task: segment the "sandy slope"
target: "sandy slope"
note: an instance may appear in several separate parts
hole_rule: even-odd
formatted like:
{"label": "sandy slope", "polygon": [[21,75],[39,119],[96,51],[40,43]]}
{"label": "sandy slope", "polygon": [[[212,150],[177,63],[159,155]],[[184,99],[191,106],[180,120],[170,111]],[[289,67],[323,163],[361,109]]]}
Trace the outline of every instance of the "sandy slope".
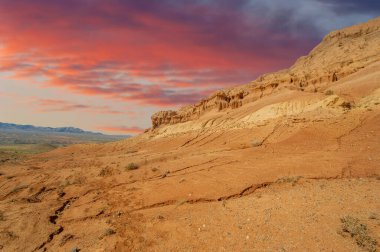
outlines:
{"label": "sandy slope", "polygon": [[[353,62],[354,67],[341,66],[338,79],[327,79],[315,84],[316,88],[296,87],[286,80],[258,99],[253,99],[258,82],[243,86],[247,93],[240,106],[220,108],[217,102],[195,117],[191,116],[182,122],[164,120],[153,130],[128,140],[106,144],[77,145],[59,149],[16,163],[0,163],[0,206],[3,216],[0,220],[0,248],[4,251],[69,251],[75,247],[83,251],[357,251],[364,249],[355,243],[355,238],[342,234],[340,218],[349,215],[359,219],[367,228],[368,235],[380,243],[380,63],[375,56],[380,54],[380,47],[373,46],[379,39],[378,29],[380,18],[365,24],[330,34],[311,54],[316,59],[337,59],[343,62],[345,58],[321,56],[335,53],[336,47],[329,44],[338,34],[350,34],[342,37],[343,47],[365,40],[373,49],[364,49],[370,56]],[[302,69],[324,75],[324,63],[317,64],[306,57],[298,61],[291,69]],[[284,71],[258,81],[280,79]],[[137,170],[125,169],[132,161],[140,166]],[[359,55],[353,46],[347,56]]]}

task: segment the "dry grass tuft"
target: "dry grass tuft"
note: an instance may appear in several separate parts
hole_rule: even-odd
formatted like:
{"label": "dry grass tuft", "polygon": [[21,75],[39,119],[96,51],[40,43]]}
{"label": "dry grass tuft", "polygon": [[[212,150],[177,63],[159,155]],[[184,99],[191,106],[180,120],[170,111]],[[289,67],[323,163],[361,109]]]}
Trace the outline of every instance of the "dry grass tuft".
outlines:
{"label": "dry grass tuft", "polygon": [[372,220],[379,220],[380,218],[378,214],[374,213],[370,213],[369,217],[368,218]]}
{"label": "dry grass tuft", "polygon": [[129,150],[125,153],[128,154],[136,153],[139,151],[137,150]]}
{"label": "dry grass tuft", "polygon": [[186,199],[178,199],[176,202],[176,207],[178,207],[188,202],[187,201]]}
{"label": "dry grass tuft", "polygon": [[347,110],[349,110],[353,108],[353,104],[350,102],[343,102],[340,106]]}
{"label": "dry grass tuft", "polygon": [[103,239],[104,237],[109,236],[116,234],[116,231],[113,229],[109,228],[107,229],[103,232],[103,233],[99,238],[99,239]]}
{"label": "dry grass tuft", "polygon": [[28,185],[21,185],[14,187],[11,191],[11,193],[16,193],[24,189],[28,188]]}
{"label": "dry grass tuft", "polygon": [[132,162],[133,163],[129,163],[126,168],[128,170],[135,170],[139,168],[140,167],[136,164]]}
{"label": "dry grass tuft", "polygon": [[116,234],[116,231],[110,228],[109,228],[105,230],[104,235],[107,236],[111,235]]}
{"label": "dry grass tuft", "polygon": [[277,179],[276,183],[291,183],[289,184],[295,185],[302,177],[303,176],[298,176],[290,177],[284,176],[286,177],[280,177],[282,178]]}
{"label": "dry grass tuft", "polygon": [[327,90],[325,93],[325,95],[332,95],[335,93],[331,90]]}
{"label": "dry grass tuft", "polygon": [[111,168],[107,166],[107,167],[102,168],[99,173],[98,176],[104,177],[109,176],[110,176],[114,173],[113,172],[112,168]]}
{"label": "dry grass tuft", "polygon": [[373,238],[368,235],[368,233],[367,226],[361,223],[360,224],[360,220],[351,216],[346,216],[342,218],[341,217],[342,229],[342,235],[346,234],[345,233],[350,235],[351,237],[355,239],[356,243],[366,251],[375,252],[376,250],[377,245],[377,241]]}

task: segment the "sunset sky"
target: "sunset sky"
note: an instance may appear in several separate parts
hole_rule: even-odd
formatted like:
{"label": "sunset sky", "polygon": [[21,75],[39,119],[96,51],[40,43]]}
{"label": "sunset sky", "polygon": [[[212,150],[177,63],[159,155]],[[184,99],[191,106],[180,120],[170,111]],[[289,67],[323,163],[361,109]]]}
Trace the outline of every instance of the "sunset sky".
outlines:
{"label": "sunset sky", "polygon": [[288,67],[300,56],[307,54],[329,31],[366,21],[380,14],[380,1],[332,0],[269,0],[265,1],[249,0],[93,0],[0,0],[0,122],[8,122],[52,127],[71,126],[112,134],[135,134],[150,126],[150,115],[160,110],[176,109],[183,105],[195,102],[218,89],[247,83],[264,73]]}

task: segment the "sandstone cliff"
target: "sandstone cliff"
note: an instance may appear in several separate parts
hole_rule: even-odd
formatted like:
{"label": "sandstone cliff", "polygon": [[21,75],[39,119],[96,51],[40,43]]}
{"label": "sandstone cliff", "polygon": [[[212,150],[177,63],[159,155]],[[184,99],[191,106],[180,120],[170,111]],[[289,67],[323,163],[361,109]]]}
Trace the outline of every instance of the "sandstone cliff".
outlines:
{"label": "sandstone cliff", "polygon": [[211,111],[222,111],[228,109],[235,109],[274,93],[284,90],[297,90],[312,93],[323,93],[330,84],[348,76],[380,60],[380,18],[376,18],[366,23],[357,25],[337,31],[331,32],[306,56],[299,58],[291,68],[274,73],[265,74],[250,83],[240,86],[228,89],[218,91],[196,104],[192,105],[186,106],[177,111],[160,111],[152,116],[152,128],[154,129],[163,125],[167,125],[181,123],[197,119]]}

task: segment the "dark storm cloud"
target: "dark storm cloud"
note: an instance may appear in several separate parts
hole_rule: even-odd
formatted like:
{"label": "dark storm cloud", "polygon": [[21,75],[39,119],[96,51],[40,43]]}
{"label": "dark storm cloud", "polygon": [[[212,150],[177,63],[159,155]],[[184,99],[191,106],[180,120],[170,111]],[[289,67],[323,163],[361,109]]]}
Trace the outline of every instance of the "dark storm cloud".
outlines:
{"label": "dark storm cloud", "polygon": [[340,15],[344,15],[350,13],[371,13],[376,15],[380,15],[380,1],[376,0],[318,0],[318,1],[327,5],[335,12]]}

